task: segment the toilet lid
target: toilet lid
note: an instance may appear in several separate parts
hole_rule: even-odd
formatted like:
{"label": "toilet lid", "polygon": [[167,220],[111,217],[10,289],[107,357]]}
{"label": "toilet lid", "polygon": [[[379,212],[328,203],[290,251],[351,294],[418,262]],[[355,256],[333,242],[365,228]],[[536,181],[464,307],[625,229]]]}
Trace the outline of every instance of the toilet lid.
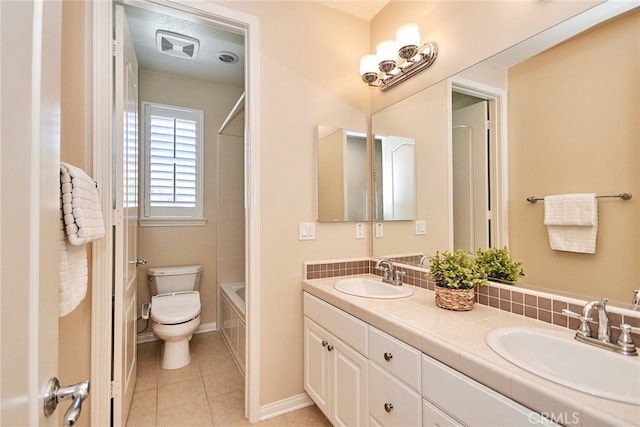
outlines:
{"label": "toilet lid", "polygon": [[151,310],[151,319],[156,322],[166,324],[174,324],[186,322],[198,316],[200,312],[200,303],[199,292],[195,291],[191,292],[185,292],[157,295],[152,297]]}

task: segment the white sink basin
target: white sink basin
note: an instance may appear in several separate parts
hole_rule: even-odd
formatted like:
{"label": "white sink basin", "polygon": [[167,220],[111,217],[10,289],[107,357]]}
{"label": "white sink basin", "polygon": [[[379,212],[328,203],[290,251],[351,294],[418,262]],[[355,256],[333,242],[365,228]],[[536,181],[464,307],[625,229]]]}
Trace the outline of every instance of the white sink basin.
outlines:
{"label": "white sink basin", "polygon": [[381,279],[374,279],[363,277],[354,277],[339,280],[334,284],[334,288],[340,292],[363,297],[382,299],[391,299],[407,297],[413,295],[414,291],[410,286],[395,286],[387,283],[383,283]]}
{"label": "white sink basin", "polygon": [[495,328],[487,334],[485,339],[490,348],[512,363],[532,373],[549,380],[582,392],[608,399],[640,406],[640,356],[626,356],[573,340],[573,332],[563,332],[521,327]]}

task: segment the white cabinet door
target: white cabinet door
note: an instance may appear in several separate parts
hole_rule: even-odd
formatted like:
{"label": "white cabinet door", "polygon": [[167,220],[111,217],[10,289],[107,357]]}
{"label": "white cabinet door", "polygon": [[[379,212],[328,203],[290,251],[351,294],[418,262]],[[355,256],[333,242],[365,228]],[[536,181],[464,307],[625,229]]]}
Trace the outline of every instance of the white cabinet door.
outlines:
{"label": "white cabinet door", "polygon": [[304,321],[304,388],[311,398],[334,426],[360,426],[367,425],[368,415],[368,402],[367,398],[368,380],[368,360],[359,353],[305,316]]}
{"label": "white cabinet door", "polygon": [[329,342],[329,333],[309,319],[305,317],[304,320],[304,388],[311,398],[325,415],[330,418],[329,408],[330,396],[330,374],[329,367],[331,355],[326,348]]}
{"label": "white cabinet door", "polygon": [[331,422],[337,426],[365,426],[368,418],[368,401],[367,397],[368,381],[368,360],[360,354],[336,338],[332,336],[329,346],[331,357],[331,373],[333,388],[331,407]]}

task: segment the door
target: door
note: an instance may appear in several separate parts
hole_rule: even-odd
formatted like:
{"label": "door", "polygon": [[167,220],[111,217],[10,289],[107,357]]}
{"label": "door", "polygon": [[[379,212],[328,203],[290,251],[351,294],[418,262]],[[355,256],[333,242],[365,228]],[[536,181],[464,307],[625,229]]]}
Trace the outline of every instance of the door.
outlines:
{"label": "door", "polygon": [[123,7],[116,4],[115,13],[115,57],[114,122],[115,126],[114,139],[115,146],[113,163],[115,167],[113,188],[114,196],[114,314],[113,324],[114,338],[112,379],[114,384],[113,421],[114,425],[125,425],[136,381],[136,333],[137,305],[136,299],[137,283],[136,267],[137,263],[138,179],[138,112],[137,85],[138,67]]}
{"label": "door", "polygon": [[478,247],[486,248],[490,246],[489,235],[490,216],[489,205],[489,187],[487,109],[487,102],[483,101],[460,109],[453,112],[453,206],[454,228],[454,249],[461,249],[473,254]]}
{"label": "door", "polygon": [[0,393],[2,397],[0,425],[55,426],[68,405],[66,401],[52,416],[45,417],[41,397],[48,379],[57,374],[58,356],[58,279],[59,183],[60,119],[61,1],[28,1],[0,2],[1,27],[1,94],[0,241],[1,264],[0,359]]}
{"label": "door", "polygon": [[415,220],[415,139],[396,136],[386,136],[382,138],[382,175],[381,179],[383,188],[384,220]]}

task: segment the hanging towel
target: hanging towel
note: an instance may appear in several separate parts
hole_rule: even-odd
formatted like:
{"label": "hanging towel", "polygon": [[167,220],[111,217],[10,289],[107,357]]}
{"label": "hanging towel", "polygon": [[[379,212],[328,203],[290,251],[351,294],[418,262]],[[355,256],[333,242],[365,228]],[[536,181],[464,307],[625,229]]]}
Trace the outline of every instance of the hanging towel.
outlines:
{"label": "hanging towel", "polygon": [[550,245],[552,249],[556,250],[591,254],[595,253],[598,227],[598,215],[596,194],[592,193],[584,193],[582,194],[571,194],[547,196],[544,199],[544,223],[547,227]]}
{"label": "hanging towel", "polygon": [[102,238],[105,232],[100,199],[94,181],[81,169],[66,163],[60,163],[60,179],[62,199],[62,207],[65,229],[69,242],[74,245],[81,245]]}
{"label": "hanging towel", "polygon": [[88,272],[87,261],[86,245],[74,245],[70,244],[66,237],[65,227],[63,219],[62,209],[60,210],[59,245],[59,317],[63,317],[73,311],[86,295],[87,289]]}

